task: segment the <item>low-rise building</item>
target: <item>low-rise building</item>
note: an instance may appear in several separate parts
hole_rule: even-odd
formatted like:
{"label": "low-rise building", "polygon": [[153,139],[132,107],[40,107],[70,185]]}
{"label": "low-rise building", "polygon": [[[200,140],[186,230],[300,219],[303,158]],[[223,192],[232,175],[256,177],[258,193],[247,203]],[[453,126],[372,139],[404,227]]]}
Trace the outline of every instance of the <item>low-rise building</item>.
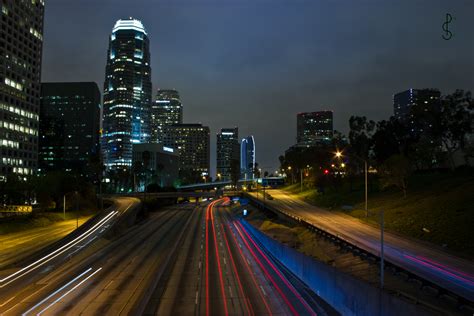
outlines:
{"label": "low-rise building", "polygon": [[140,144],[134,144],[133,147],[132,171],[134,175],[135,190],[142,191],[150,184],[157,184],[161,187],[169,187],[176,186],[178,180],[179,170],[179,156],[173,148],[168,147],[155,143],[144,143]]}

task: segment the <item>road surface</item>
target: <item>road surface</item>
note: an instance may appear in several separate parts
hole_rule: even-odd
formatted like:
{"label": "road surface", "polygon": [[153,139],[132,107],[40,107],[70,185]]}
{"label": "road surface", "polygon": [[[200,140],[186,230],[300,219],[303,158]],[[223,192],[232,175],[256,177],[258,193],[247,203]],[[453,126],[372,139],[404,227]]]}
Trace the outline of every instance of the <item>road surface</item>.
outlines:
{"label": "road surface", "polygon": [[18,306],[22,299],[26,298],[20,293],[27,293],[28,290],[41,288],[45,286],[41,280],[53,273],[57,273],[64,264],[76,256],[84,249],[96,240],[100,238],[118,219],[130,209],[139,205],[139,200],[132,198],[119,198],[114,200],[114,205],[89,221],[69,235],[57,242],[51,247],[47,247],[34,255],[23,260],[19,260],[15,266],[7,269],[0,270],[0,314],[3,314],[13,306]]}
{"label": "road surface", "polygon": [[[442,287],[470,301],[474,301],[474,266],[473,262],[454,256],[421,242],[404,238],[399,235],[385,232],[384,239],[384,251],[386,260]],[[334,235],[341,237],[349,242],[378,256],[380,252],[380,230],[345,214],[338,212],[325,210],[309,204],[281,190],[267,190],[274,200],[265,200],[265,203],[284,212],[303,219],[307,222]]]}
{"label": "road surface", "polygon": [[136,303],[140,301],[144,291],[149,288],[149,282],[160,267],[170,248],[171,242],[184,227],[186,220],[192,213],[189,208],[177,207],[170,210],[154,213],[142,224],[133,226],[123,235],[111,241],[103,239],[97,240],[85,250],[70,259],[53,270],[45,269],[39,271],[35,278],[30,278],[28,283],[20,288],[10,285],[0,295],[0,314],[11,315],[67,315],[90,315],[99,314],[108,315],[133,314]]}
{"label": "road surface", "polygon": [[115,221],[117,215],[136,205],[137,200],[120,198],[116,209],[105,214],[84,232],[25,266],[11,271],[2,271],[0,294],[0,315],[156,315],[187,315],[191,314],[220,315],[338,315],[335,311],[326,304],[275,259],[268,254],[242,225],[232,217],[227,208],[220,205],[225,199],[199,205],[190,204],[176,205],[150,215],[145,221],[131,227],[118,237],[111,240],[103,238],[103,231]]}
{"label": "road surface", "polygon": [[[288,276],[288,272],[264,251],[253,239],[243,226],[229,215],[228,209],[219,205],[224,200],[216,200],[194,213],[189,230],[184,237],[183,244],[167,280],[158,286],[145,311],[145,315],[309,315],[325,315],[326,313],[320,301],[315,294],[304,288],[301,282]],[[329,309],[329,314],[336,314],[333,310]]]}

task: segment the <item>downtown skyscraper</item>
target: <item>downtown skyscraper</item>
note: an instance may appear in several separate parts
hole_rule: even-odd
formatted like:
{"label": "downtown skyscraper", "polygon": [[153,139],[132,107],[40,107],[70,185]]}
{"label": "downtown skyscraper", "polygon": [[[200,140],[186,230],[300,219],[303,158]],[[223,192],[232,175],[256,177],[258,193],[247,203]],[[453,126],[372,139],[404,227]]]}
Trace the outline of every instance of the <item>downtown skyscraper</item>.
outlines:
{"label": "downtown skyscraper", "polygon": [[333,137],[334,132],[333,125],[333,111],[319,111],[315,112],[297,113],[297,144],[304,147],[313,146],[330,143]]}
{"label": "downtown skyscraper", "polygon": [[151,113],[151,137],[150,141],[154,143],[164,143],[164,133],[167,126],[183,123],[183,108],[178,91],[174,90],[167,90],[161,89],[157,91],[156,101],[152,104]]}
{"label": "downtown skyscraper", "polygon": [[44,0],[20,1],[14,1],[0,1],[1,12],[0,13],[1,35],[0,58],[0,180],[8,174],[16,174],[22,176],[34,174],[37,168],[39,114],[40,110],[40,91],[43,36]]}
{"label": "downtown skyscraper", "polygon": [[437,89],[410,89],[394,94],[393,99],[394,115],[396,119],[407,127],[408,131],[412,136],[424,134],[432,128],[429,126],[424,126],[417,124],[414,120],[414,115],[413,110],[417,107],[424,111],[434,111],[438,112],[441,111],[441,92]]}
{"label": "downtown skyscraper", "polygon": [[164,140],[164,146],[172,148],[179,153],[179,174],[182,184],[189,184],[199,182],[209,177],[210,167],[210,130],[208,126],[204,126],[201,124],[177,124],[175,125],[167,126],[165,129]]}
{"label": "downtown skyscraper", "polygon": [[238,128],[236,127],[234,128],[223,128],[217,135],[217,141],[216,146],[217,150],[216,155],[216,166],[217,176],[219,180],[231,180],[233,172],[240,177],[240,148],[238,134]]}
{"label": "downtown skyscraper", "polygon": [[255,162],[255,141],[253,136],[249,136],[241,140],[240,161],[241,174],[243,179],[249,180],[254,178]]}
{"label": "downtown skyscraper", "polygon": [[147,33],[141,21],[131,18],[124,20],[118,20],[113,28],[109,41],[104,88],[103,121],[102,147],[105,165],[108,170],[115,169],[125,169],[132,166],[132,144],[145,143],[150,140],[150,113],[152,89],[149,44]]}
{"label": "downtown skyscraper", "polygon": [[45,173],[52,171],[62,171],[92,177],[90,165],[93,159],[97,159],[99,152],[100,107],[101,97],[99,88],[95,82],[56,82],[52,83],[41,83],[41,116],[39,132],[39,154],[38,173]]}

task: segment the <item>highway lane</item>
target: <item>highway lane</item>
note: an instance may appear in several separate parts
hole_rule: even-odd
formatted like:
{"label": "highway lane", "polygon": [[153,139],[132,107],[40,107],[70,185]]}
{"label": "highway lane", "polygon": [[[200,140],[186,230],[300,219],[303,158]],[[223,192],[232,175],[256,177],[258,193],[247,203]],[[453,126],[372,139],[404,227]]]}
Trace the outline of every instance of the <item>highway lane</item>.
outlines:
{"label": "highway lane", "polygon": [[[451,255],[435,247],[431,247],[426,243],[404,238],[396,234],[385,232],[384,241],[384,251],[386,260],[447,289],[468,300],[474,301],[474,266],[473,262]],[[380,230],[342,213],[322,209],[309,204],[294,197],[281,190],[269,190],[268,193],[275,199],[264,201],[270,205],[285,212],[301,218],[314,225],[334,235],[339,236],[356,245],[376,255],[380,254]]]}
{"label": "highway lane", "polygon": [[107,230],[112,225],[124,214],[129,210],[139,205],[139,200],[132,198],[119,198],[114,201],[114,205],[101,213],[72,233],[64,238],[27,259],[20,261],[16,267],[0,270],[0,307],[4,309],[8,302],[12,301],[14,295],[29,285],[34,283],[43,275],[58,268],[65,262],[81,252],[87,246],[94,241],[100,238]]}
{"label": "highway lane", "polygon": [[[177,256],[175,264],[166,283],[160,285],[158,291],[146,311],[145,315],[297,315],[326,314],[312,300],[314,295],[301,294],[289,280],[277,265],[250,236],[247,231],[232,218],[226,207],[219,206],[225,199],[215,201],[196,211],[190,225],[191,229],[185,235],[181,252]],[[308,298],[311,302],[307,303]]]}
{"label": "highway lane", "polygon": [[166,211],[155,213],[143,224],[134,226],[119,238],[112,241],[97,241],[87,249],[59,268],[45,275],[16,294],[13,299],[4,306],[0,307],[0,313],[5,311],[7,315],[17,315],[21,313],[50,315],[73,314],[105,314],[112,315],[129,314],[140,300],[143,293],[149,286],[149,282],[159,268],[170,249],[171,242],[184,227],[186,220],[191,214],[190,208],[176,207]]}

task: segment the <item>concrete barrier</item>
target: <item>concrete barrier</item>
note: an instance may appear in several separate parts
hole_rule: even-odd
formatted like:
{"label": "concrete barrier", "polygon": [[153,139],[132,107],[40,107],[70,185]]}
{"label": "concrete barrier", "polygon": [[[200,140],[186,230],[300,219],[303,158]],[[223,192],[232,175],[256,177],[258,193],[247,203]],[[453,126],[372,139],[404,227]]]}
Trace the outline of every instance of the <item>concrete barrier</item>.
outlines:
{"label": "concrete barrier", "polygon": [[266,250],[309,286],[314,292],[343,315],[386,315],[390,316],[407,315],[430,315],[432,314],[421,306],[412,304],[353,277],[339,271],[333,267],[317,261],[289,247],[274,240],[255,228],[243,219],[240,219],[241,223]]}

